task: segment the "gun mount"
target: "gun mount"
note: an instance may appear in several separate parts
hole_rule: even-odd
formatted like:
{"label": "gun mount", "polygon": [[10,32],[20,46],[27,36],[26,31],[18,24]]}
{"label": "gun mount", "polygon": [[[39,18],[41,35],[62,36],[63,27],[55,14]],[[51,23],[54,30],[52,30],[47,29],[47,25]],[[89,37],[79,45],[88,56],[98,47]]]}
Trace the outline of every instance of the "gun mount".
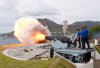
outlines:
{"label": "gun mount", "polygon": [[[85,62],[86,63],[90,61],[91,57],[91,52],[95,51],[95,49],[93,48],[87,49],[83,49],[74,47],[74,46],[71,41],[70,38],[66,37],[51,37],[49,36],[45,38],[48,40],[53,40],[51,41],[52,47],[54,50],[54,51],[67,59],[68,59],[73,62],[76,63],[81,63]],[[69,44],[71,44],[71,46],[70,48],[67,47],[70,46]]]}

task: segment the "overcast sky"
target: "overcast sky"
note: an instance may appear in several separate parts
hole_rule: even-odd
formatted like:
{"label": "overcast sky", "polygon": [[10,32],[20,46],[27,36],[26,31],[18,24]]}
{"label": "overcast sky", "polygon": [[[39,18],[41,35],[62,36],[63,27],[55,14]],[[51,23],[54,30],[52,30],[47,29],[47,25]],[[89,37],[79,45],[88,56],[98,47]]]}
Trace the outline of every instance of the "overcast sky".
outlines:
{"label": "overcast sky", "polygon": [[0,0],[0,25],[4,26],[7,25],[14,25],[15,21],[21,17],[26,17],[30,16],[34,18],[47,18],[54,21],[55,22],[59,24],[63,24],[61,23],[65,20],[68,20],[69,25],[70,24],[76,21],[85,21],[87,20],[100,21],[100,0]]}

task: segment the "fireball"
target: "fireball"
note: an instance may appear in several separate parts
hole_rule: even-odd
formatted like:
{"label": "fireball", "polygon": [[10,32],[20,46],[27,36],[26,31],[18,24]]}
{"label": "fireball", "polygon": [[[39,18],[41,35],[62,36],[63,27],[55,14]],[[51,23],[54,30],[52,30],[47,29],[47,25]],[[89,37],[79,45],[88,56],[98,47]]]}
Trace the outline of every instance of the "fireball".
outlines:
{"label": "fireball", "polygon": [[35,33],[31,35],[30,38],[34,40],[32,41],[35,43],[40,43],[44,42],[45,43],[46,42],[45,38],[45,34],[39,32],[39,31],[35,31],[37,32],[33,32]]}
{"label": "fireball", "polygon": [[17,37],[19,41],[20,41],[25,44],[31,44],[44,43],[48,41],[46,39],[45,41],[45,36],[48,35],[50,35],[50,33],[49,29],[45,26],[44,26],[37,20],[30,17],[26,18],[21,18],[17,21],[16,21],[14,29],[14,33],[15,37]]}

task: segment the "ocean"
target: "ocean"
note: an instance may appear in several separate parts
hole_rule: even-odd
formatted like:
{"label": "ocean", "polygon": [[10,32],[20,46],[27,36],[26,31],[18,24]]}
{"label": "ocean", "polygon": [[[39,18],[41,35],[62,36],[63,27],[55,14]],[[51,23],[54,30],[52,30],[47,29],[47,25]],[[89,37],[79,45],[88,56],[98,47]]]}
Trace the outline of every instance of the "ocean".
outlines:
{"label": "ocean", "polygon": [[0,46],[8,44],[15,44],[20,43],[19,40],[18,40],[15,38],[0,38]]}

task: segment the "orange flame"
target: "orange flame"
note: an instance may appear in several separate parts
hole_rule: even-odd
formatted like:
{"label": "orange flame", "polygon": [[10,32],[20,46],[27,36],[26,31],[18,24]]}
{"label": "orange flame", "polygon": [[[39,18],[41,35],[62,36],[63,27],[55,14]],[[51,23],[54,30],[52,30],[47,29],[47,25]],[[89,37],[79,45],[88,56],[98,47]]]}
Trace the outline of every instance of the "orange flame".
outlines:
{"label": "orange flame", "polygon": [[33,38],[33,42],[37,44],[38,43],[43,43],[44,42],[45,43],[46,42],[45,38],[45,34],[42,33],[38,31],[35,31],[37,32],[33,32],[35,33],[30,36],[31,38],[32,40]]}

